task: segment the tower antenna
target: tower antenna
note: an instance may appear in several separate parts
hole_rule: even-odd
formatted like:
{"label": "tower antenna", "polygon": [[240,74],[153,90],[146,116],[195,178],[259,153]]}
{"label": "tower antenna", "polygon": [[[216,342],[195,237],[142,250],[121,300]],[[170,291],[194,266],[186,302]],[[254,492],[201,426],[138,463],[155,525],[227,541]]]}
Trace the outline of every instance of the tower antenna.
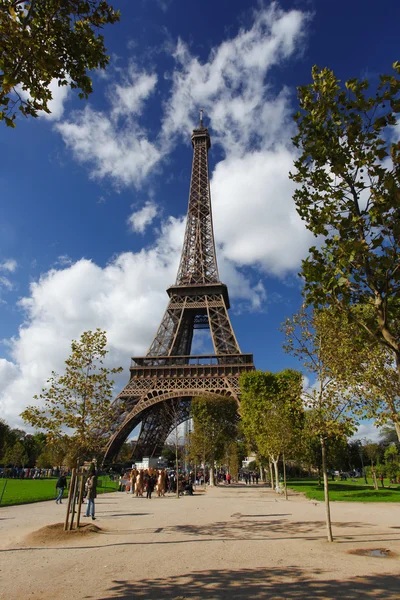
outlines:
{"label": "tower antenna", "polygon": [[203,109],[200,109],[200,128],[203,128]]}

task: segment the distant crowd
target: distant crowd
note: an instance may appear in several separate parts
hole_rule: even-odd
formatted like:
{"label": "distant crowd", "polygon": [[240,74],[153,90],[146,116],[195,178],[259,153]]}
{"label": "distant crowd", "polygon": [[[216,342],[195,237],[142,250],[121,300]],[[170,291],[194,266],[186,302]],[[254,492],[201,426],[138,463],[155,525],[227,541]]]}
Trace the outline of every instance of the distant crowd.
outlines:
{"label": "distant crowd", "polygon": [[[138,497],[146,496],[150,500],[154,491],[159,498],[166,494],[175,493],[193,495],[194,490],[194,486],[208,484],[210,476],[208,471],[198,470],[200,471],[185,473],[178,473],[174,470],[149,468],[145,470],[140,470],[134,469],[123,474],[119,479],[119,487],[120,491],[126,491]],[[230,473],[224,471],[216,472],[216,483],[223,483],[230,484],[232,480]]]}
{"label": "distant crowd", "polygon": [[55,468],[39,468],[35,467],[33,468],[11,467],[6,467],[4,468],[0,468],[0,478],[28,479],[41,479],[55,477],[59,476],[59,469]]}

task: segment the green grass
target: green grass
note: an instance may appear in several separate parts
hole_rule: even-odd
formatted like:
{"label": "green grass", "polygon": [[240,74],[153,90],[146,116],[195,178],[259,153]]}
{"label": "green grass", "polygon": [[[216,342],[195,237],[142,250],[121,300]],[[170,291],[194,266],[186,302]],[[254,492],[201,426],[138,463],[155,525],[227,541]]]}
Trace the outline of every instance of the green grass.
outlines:
{"label": "green grass", "polygon": [[[7,482],[2,500],[0,506],[6,506],[29,503],[47,500],[55,500],[56,496],[56,487],[57,478],[52,478],[48,479],[0,479],[0,498],[5,484]],[[112,492],[118,490],[118,483],[110,481],[108,476],[102,476],[98,478],[97,494],[108,492]],[[64,491],[64,497],[67,497],[67,491]]]}
{"label": "green grass", "polygon": [[[400,502],[400,485],[392,484],[389,489],[389,481],[384,481],[385,487],[375,491],[372,485],[366,485],[363,479],[359,478],[354,481],[329,481],[329,494],[330,500],[335,501],[366,502]],[[319,486],[317,479],[298,479],[296,480],[288,480],[287,484],[288,488],[304,493],[307,498],[323,501],[324,497],[323,485]]]}

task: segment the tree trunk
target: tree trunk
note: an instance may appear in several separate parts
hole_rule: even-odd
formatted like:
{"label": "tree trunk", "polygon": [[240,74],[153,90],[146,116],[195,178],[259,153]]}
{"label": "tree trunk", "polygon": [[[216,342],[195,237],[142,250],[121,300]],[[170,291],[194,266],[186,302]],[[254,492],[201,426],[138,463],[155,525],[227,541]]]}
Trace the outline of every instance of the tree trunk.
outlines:
{"label": "tree trunk", "polygon": [[260,465],[259,469],[260,471],[260,480],[263,484],[264,482],[264,470],[262,466]]}
{"label": "tree trunk", "polygon": [[324,486],[325,509],[327,534],[328,542],[332,542],[333,541],[331,521],[330,511],[329,496],[329,488],[327,470],[326,449],[325,440],[321,435],[320,442],[321,440],[322,462],[322,466]]}
{"label": "tree trunk", "polygon": [[272,489],[274,489],[274,479],[273,474],[272,463],[273,462],[269,461],[269,465],[270,479],[270,484]]}
{"label": "tree trunk", "polygon": [[176,426],[175,433],[175,459],[176,479],[176,498],[179,499],[179,458],[178,433],[177,428]]}
{"label": "tree trunk", "polygon": [[272,459],[273,467],[274,465],[275,481],[275,490],[278,491],[279,489],[279,479],[278,464],[278,460],[280,459]]}
{"label": "tree trunk", "polygon": [[284,452],[282,457],[283,465],[283,469],[284,483],[284,487],[285,499],[288,500],[287,488],[286,481],[286,468],[285,459],[285,455]]}
{"label": "tree trunk", "polygon": [[214,487],[215,486],[214,475],[214,460],[212,460],[211,462],[210,460],[209,475],[209,485],[210,487]]}
{"label": "tree trunk", "polygon": [[394,421],[394,423],[395,429],[398,437],[399,443],[400,441],[400,423],[398,421]]}

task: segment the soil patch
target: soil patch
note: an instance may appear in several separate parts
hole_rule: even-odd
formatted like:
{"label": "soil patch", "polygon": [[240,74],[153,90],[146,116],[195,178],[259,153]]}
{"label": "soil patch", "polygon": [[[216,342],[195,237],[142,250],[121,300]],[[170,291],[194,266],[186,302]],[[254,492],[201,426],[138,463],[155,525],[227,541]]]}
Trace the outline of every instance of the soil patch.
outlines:
{"label": "soil patch", "polygon": [[81,525],[79,529],[75,529],[70,531],[64,531],[64,523],[57,523],[55,524],[49,525],[29,534],[25,537],[25,541],[30,544],[39,545],[47,545],[57,543],[63,543],[68,540],[69,543],[73,540],[78,540],[85,536],[95,535],[103,531],[101,528],[91,523]]}

